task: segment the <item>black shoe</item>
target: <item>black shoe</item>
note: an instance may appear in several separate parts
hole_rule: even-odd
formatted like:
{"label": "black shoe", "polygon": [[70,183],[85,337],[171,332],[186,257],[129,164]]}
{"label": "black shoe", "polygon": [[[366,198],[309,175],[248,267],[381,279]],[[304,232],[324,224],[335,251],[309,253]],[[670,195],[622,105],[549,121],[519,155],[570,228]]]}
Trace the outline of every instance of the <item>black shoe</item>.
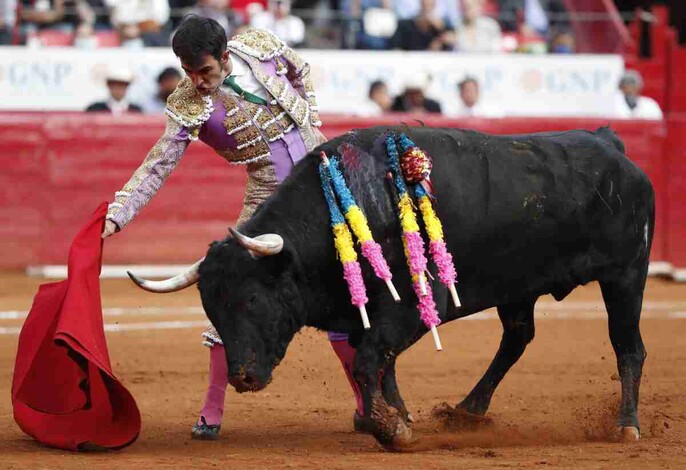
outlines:
{"label": "black shoe", "polygon": [[192,439],[203,440],[217,440],[221,425],[208,425],[204,416],[201,416],[200,421],[201,419],[202,424],[195,424],[192,429],[191,435]]}
{"label": "black shoe", "polygon": [[354,419],[354,428],[355,432],[366,434],[373,434],[375,428],[375,424],[373,420],[368,417],[362,416],[355,410]]}

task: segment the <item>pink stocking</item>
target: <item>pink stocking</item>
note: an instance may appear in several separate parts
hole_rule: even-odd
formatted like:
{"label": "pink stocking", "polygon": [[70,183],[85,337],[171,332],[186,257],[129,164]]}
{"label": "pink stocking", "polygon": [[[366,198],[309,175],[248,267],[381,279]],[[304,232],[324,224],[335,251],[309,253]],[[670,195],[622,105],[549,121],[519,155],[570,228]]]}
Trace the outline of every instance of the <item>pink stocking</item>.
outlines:
{"label": "pink stocking", "polygon": [[[204,405],[200,413],[205,419],[208,425],[217,425],[221,424],[224,408],[224,401],[226,389],[228,382],[228,367],[224,348],[221,344],[216,344],[210,348],[210,361],[209,382]],[[203,424],[199,419],[197,424]]]}
{"label": "pink stocking", "polygon": [[354,394],[357,406],[357,412],[360,416],[364,416],[364,410],[361,392],[358,385],[353,376],[353,366],[356,350],[350,346],[347,340],[332,340],[330,342],[336,354],[341,362]]}

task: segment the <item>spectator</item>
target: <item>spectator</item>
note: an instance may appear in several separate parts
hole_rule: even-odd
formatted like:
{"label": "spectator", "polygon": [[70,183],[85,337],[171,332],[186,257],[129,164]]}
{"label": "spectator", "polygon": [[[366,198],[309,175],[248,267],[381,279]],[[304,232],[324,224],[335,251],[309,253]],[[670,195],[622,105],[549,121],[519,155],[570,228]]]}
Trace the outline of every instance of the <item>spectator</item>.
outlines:
{"label": "spectator", "polygon": [[122,47],[135,49],[145,46],[164,46],[167,42],[165,33],[163,29],[170,17],[170,10],[168,0],[104,0],[111,9],[111,20],[120,35]]}
{"label": "spectator", "polygon": [[501,23],[503,30],[510,32],[516,32],[524,36],[531,37],[535,35],[545,38],[550,28],[565,28],[569,27],[569,23],[565,15],[566,11],[563,0],[500,0],[500,5]]}
{"label": "spectator", "polygon": [[485,105],[481,99],[480,86],[476,78],[467,75],[463,80],[458,83],[459,101],[458,107],[453,114],[454,116],[461,117],[469,116],[474,117],[498,117],[503,114]]}
{"label": "spectator", "polygon": [[85,22],[78,25],[75,31],[74,40],[74,47],[81,49],[88,50],[98,49],[98,41],[95,35],[95,31],[93,25]]}
{"label": "spectator", "polygon": [[16,23],[17,0],[0,0],[0,45],[8,45],[12,43],[12,37],[13,29]]}
{"label": "spectator", "polygon": [[61,28],[71,30],[71,26],[63,22],[65,15],[65,4],[64,0],[22,0],[21,18],[24,32],[28,38],[39,29],[58,26]]}
{"label": "spectator", "polygon": [[143,109],[145,113],[152,114],[160,114],[164,113],[168,97],[174,92],[182,77],[181,73],[175,67],[167,67],[158,75],[157,80],[158,88],[157,92],[147,103],[143,103]]}
{"label": "spectator", "polygon": [[369,96],[370,101],[375,105],[378,110],[378,114],[389,112],[391,110],[392,102],[386,83],[380,80],[376,80],[370,85]]}
{"label": "spectator", "polygon": [[456,50],[463,52],[499,52],[501,49],[501,32],[499,24],[493,19],[483,15],[483,0],[462,0],[462,23],[457,27],[456,34]]}
{"label": "spectator", "polygon": [[106,79],[109,92],[109,96],[106,101],[98,102],[92,104],[87,107],[86,111],[91,112],[108,112],[114,114],[121,114],[129,112],[141,113],[142,111],[138,105],[129,103],[126,98],[126,94],[128,87],[133,80],[133,74],[126,68],[109,68]]}
{"label": "spectator", "polygon": [[421,8],[418,16],[410,20],[403,20],[398,22],[398,27],[394,35],[391,39],[391,44],[393,48],[405,50],[450,50],[455,41],[455,38],[453,26],[447,18],[442,18],[436,15],[436,0],[421,0]]}
{"label": "spectator", "polygon": [[657,102],[651,98],[639,95],[643,87],[643,81],[639,72],[632,70],[627,70],[619,81],[619,89],[621,93],[617,97],[615,106],[616,116],[621,118],[632,119],[662,119],[663,114]]}
{"label": "spectator", "polygon": [[291,0],[269,0],[268,10],[257,14],[252,17],[250,23],[252,27],[265,29],[273,33],[291,47],[297,46],[303,43],[305,39],[305,26],[303,20],[295,16],[290,14],[291,6]]}
{"label": "spectator", "polygon": [[86,1],[79,1],[76,6],[77,8],[77,14],[73,21],[78,21],[78,25],[76,27],[74,38],[74,46],[81,49],[96,49],[98,46],[98,41],[95,35],[96,14],[93,7],[95,6]]}
{"label": "spectator", "polygon": [[364,105],[359,107],[354,110],[354,114],[365,116],[377,116],[390,111],[393,101],[388,91],[386,83],[381,80],[375,80],[370,85],[368,96],[369,100]]}
{"label": "spectator", "polygon": [[340,8],[345,18],[343,25],[343,48],[350,48],[380,50],[387,50],[390,46],[390,39],[397,27],[397,19],[393,9],[393,0],[341,0]]}
{"label": "spectator", "polygon": [[196,5],[191,11],[191,13],[199,16],[213,19],[219,23],[225,30],[227,37],[231,37],[233,35],[236,28],[243,23],[242,17],[233,11],[229,9],[230,1],[224,0],[198,0]]}
{"label": "spectator", "polygon": [[[461,0],[436,0],[435,14],[439,17],[443,18],[447,18],[451,25],[456,26],[461,20]],[[394,0],[393,3],[394,10],[399,20],[411,19],[419,15],[421,8],[421,0]]]}
{"label": "spectator", "polygon": [[572,54],[576,52],[575,45],[575,41],[574,37],[571,32],[564,30],[556,32],[552,37],[548,49],[549,53],[560,54]]}
{"label": "spectator", "polygon": [[441,107],[439,103],[425,96],[424,91],[428,83],[428,77],[419,72],[406,79],[405,86],[403,93],[396,97],[392,105],[391,110],[397,112],[420,113],[441,113]]}

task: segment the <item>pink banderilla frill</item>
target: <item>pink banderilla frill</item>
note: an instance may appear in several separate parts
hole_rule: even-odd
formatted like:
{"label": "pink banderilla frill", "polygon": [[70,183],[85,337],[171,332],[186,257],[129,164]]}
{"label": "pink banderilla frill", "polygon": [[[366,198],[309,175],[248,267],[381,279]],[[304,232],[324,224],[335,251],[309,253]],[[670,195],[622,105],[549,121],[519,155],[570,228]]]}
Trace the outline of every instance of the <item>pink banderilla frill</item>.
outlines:
{"label": "pink banderilla frill", "polygon": [[381,246],[376,241],[367,241],[362,243],[361,250],[363,255],[370,263],[377,277],[378,277],[384,280],[388,280],[392,278],[392,275],[389,267],[383,255]]}
{"label": "pink banderilla frill", "polygon": [[363,280],[359,262],[355,261],[356,262],[348,262],[343,265],[344,273],[344,278],[348,284],[351,297],[351,303],[359,308],[364,306],[368,301],[366,290]]}
{"label": "pink banderilla frill", "polygon": [[424,296],[428,295],[424,274],[426,271],[428,262],[424,252],[424,243],[420,233],[418,232],[405,232],[404,235],[405,243],[405,247],[407,251],[407,256],[411,274],[419,277],[420,295]]}
{"label": "pink banderilla frill", "polygon": [[447,250],[446,242],[440,241],[432,241],[429,248],[435,263],[437,264],[439,278],[444,285],[449,286],[455,283],[457,276],[453,261],[452,255]]}
{"label": "pink banderilla frill", "polygon": [[434,300],[430,283],[426,284],[427,295],[422,295],[421,288],[418,280],[413,282],[414,290],[419,300],[418,307],[421,319],[426,326],[431,331],[437,351],[442,351],[442,345],[436,327],[441,323]]}

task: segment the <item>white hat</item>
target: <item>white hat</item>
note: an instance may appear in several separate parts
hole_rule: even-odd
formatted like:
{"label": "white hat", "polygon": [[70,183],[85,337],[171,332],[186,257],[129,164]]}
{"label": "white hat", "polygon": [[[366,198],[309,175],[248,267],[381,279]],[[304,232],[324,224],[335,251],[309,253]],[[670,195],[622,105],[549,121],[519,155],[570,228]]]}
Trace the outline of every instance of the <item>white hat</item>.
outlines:
{"label": "white hat", "polygon": [[131,83],[134,79],[134,75],[128,67],[116,66],[109,66],[106,76],[106,81],[115,81],[120,82]]}
{"label": "white hat", "polygon": [[404,89],[413,89],[424,90],[428,85],[430,80],[428,75],[422,72],[417,72],[407,76],[404,81]]}

